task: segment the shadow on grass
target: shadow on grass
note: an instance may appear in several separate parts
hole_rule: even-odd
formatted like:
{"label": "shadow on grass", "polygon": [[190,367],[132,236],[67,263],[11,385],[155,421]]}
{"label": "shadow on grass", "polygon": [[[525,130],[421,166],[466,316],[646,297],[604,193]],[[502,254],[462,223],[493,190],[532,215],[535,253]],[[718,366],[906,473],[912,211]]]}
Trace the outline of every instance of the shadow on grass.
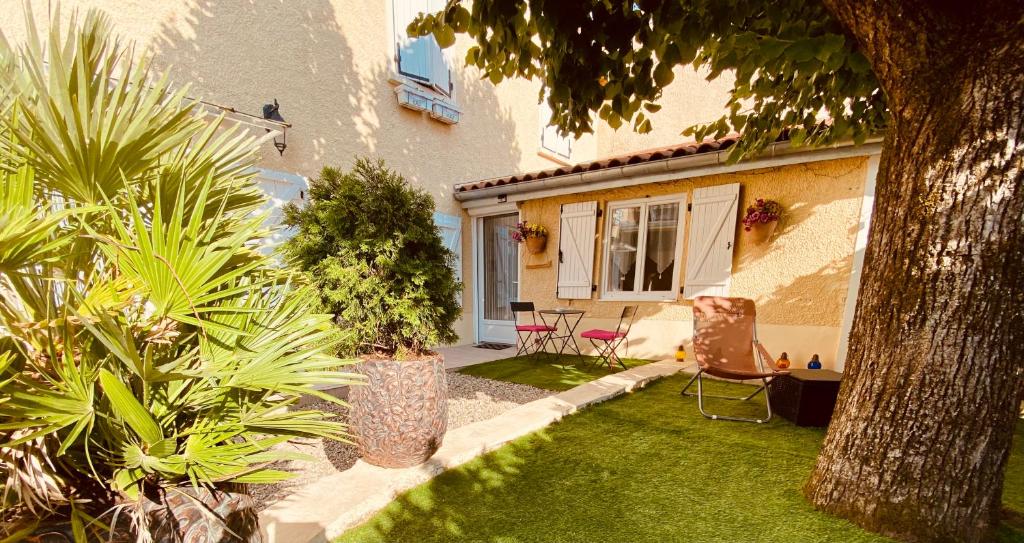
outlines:
{"label": "shadow on grass", "polygon": [[[603,365],[599,365],[599,361],[595,356],[557,355],[543,353],[536,356],[522,356],[459,368],[457,372],[478,377],[528,385],[549,390],[564,391],[605,376],[623,371],[617,364],[614,371]],[[634,368],[652,361],[626,358],[623,360],[627,368]]]}
{"label": "shadow on grass", "polygon": [[[543,542],[825,541],[864,542],[888,541],[837,518],[818,512],[802,496],[801,489],[813,466],[825,431],[798,427],[779,419],[763,425],[706,420],[697,411],[696,400],[678,395],[688,376],[680,375],[656,382],[643,391],[597,405],[537,433],[525,436],[405,493],[363,525],[346,533],[338,542],[431,542],[438,541]],[[716,409],[742,416],[749,409],[763,409],[763,399],[753,405],[723,401]],[[707,386],[712,392],[736,394],[750,388],[714,381]]]}

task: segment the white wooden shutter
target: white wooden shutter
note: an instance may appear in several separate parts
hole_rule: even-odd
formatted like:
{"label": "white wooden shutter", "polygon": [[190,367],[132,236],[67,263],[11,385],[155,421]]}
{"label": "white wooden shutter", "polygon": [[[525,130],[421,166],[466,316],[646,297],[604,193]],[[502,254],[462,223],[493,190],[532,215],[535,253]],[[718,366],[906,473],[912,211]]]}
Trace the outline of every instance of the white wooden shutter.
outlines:
{"label": "white wooden shutter", "polygon": [[557,289],[557,297],[561,299],[591,299],[597,210],[597,201],[561,205],[561,216],[559,232],[559,257]]}
{"label": "white wooden shutter", "polygon": [[426,82],[430,81],[433,69],[432,51],[438,48],[433,36],[415,37],[408,36],[406,29],[419,12],[430,12],[430,3],[425,0],[393,0],[394,29],[398,60],[398,71],[403,74]]}
{"label": "white wooden shutter", "polygon": [[444,245],[455,254],[455,260],[453,264],[456,277],[460,282],[462,278],[461,221],[459,217],[445,214],[438,212],[434,212],[434,221],[442,238]]}
{"label": "white wooden shutter", "polygon": [[731,277],[733,247],[736,231],[739,183],[697,189],[694,191],[690,221],[686,269],[684,284],[684,299],[692,299],[698,296],[728,296]]}

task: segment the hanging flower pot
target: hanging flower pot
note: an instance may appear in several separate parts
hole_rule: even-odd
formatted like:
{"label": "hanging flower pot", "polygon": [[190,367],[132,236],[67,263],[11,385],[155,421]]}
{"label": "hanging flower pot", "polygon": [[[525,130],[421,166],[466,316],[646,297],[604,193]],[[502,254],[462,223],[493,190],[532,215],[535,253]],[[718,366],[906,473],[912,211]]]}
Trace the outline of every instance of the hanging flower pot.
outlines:
{"label": "hanging flower pot", "polygon": [[526,238],[525,243],[530,254],[540,254],[544,252],[546,246],[547,236],[536,236],[532,237]]}
{"label": "hanging flower pot", "polygon": [[762,199],[757,199],[754,205],[748,207],[742,221],[746,237],[755,244],[760,244],[770,239],[775,230],[782,213],[782,206],[775,201]]}
{"label": "hanging flower pot", "polygon": [[520,243],[525,243],[530,254],[540,254],[545,250],[548,233],[547,229],[542,225],[525,221],[517,223],[516,227],[511,234],[513,240]]}
{"label": "hanging flower pot", "polygon": [[746,237],[755,244],[761,244],[770,239],[775,230],[778,223],[777,220],[765,223],[756,223],[748,227],[745,227]]}

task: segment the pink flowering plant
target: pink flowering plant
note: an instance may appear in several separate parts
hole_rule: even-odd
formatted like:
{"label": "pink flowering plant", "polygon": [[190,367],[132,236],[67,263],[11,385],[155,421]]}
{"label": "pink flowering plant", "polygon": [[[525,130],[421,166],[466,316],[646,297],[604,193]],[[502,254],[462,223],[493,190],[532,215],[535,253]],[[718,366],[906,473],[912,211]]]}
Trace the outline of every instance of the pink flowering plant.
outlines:
{"label": "pink flowering plant", "polygon": [[745,231],[750,231],[752,227],[758,224],[764,224],[779,220],[782,212],[782,206],[773,200],[757,199],[754,205],[748,207],[745,215],[742,221],[743,222]]}
{"label": "pink flowering plant", "polygon": [[524,242],[526,239],[531,238],[548,237],[548,230],[542,225],[525,221],[521,221],[516,224],[516,228],[512,232],[512,238],[517,242]]}

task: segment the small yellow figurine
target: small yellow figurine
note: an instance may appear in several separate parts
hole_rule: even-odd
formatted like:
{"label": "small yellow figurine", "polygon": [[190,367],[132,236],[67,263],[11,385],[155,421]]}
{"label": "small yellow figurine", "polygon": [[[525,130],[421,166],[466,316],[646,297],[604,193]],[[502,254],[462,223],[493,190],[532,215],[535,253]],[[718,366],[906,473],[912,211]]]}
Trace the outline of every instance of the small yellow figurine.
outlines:
{"label": "small yellow figurine", "polygon": [[776,362],[776,366],[780,369],[785,369],[790,367],[791,363],[788,357],[787,352],[782,352],[780,358]]}
{"label": "small yellow figurine", "polygon": [[686,356],[685,348],[685,344],[680,344],[675,354],[675,359],[679,361],[684,361]]}

